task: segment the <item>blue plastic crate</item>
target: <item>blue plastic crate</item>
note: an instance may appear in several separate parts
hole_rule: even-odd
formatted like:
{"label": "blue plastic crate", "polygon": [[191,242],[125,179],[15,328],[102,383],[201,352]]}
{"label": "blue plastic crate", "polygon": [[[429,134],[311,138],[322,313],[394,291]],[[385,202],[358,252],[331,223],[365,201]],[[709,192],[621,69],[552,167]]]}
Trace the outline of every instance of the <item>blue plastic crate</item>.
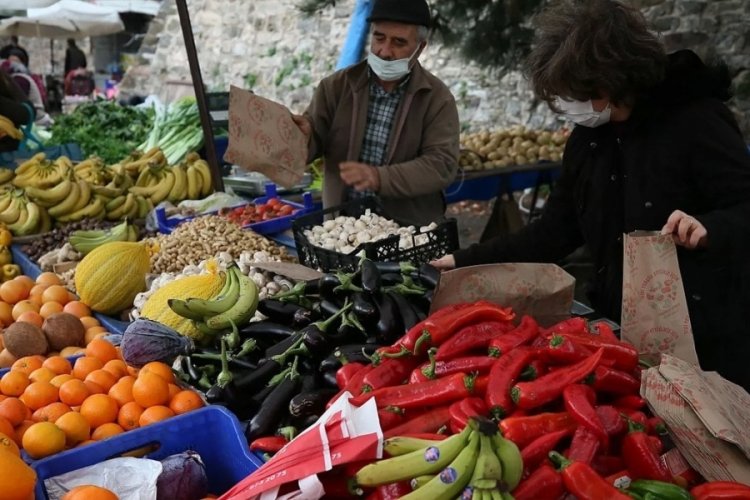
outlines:
{"label": "blue plastic crate", "polygon": [[[267,195],[253,199],[252,204],[262,204],[274,198],[278,198],[284,204],[292,206],[295,210],[290,215],[243,226],[243,229],[249,229],[259,234],[273,234],[285,231],[291,228],[292,221],[298,217],[313,211],[315,207],[311,193],[307,192],[303,194],[303,202],[302,204],[279,198],[275,183],[267,183],[265,187]],[[157,222],[160,232],[167,234],[171,233],[179,224],[193,219],[199,216],[177,217],[166,217],[166,211],[162,208],[156,208],[155,213]],[[218,210],[199,215],[218,214]],[[247,205],[239,205],[235,208],[241,207]]]}
{"label": "blue plastic crate", "polygon": [[13,262],[21,268],[22,273],[35,280],[42,272],[40,267],[26,254],[22,250],[21,245],[13,244],[11,247],[11,253],[13,258]]}
{"label": "blue plastic crate", "polygon": [[191,450],[197,452],[205,463],[210,493],[222,494],[260,467],[264,463],[251,452],[237,418],[225,408],[217,406],[209,406],[141,428],[126,432],[81,448],[75,448],[32,463],[31,467],[37,472],[38,480],[35,492],[36,500],[48,500],[43,480],[102,462],[149,445],[159,445],[158,449],[147,454],[145,458],[160,460],[174,454]]}
{"label": "blue plastic crate", "polygon": [[93,313],[94,317],[98,319],[102,326],[104,326],[109,332],[117,334],[123,334],[125,330],[129,324],[129,322],[119,320],[115,318],[99,313]]}

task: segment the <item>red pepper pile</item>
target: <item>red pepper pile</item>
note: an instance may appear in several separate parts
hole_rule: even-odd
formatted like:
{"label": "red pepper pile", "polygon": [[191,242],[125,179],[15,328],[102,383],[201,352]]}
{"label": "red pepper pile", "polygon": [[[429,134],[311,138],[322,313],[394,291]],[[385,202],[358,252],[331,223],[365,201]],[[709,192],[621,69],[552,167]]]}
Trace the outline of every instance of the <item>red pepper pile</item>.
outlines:
{"label": "red pepper pile", "polygon": [[225,217],[231,221],[243,226],[263,221],[266,221],[290,215],[294,212],[295,208],[290,205],[284,203],[277,198],[273,198],[262,204],[250,204],[220,212]]}

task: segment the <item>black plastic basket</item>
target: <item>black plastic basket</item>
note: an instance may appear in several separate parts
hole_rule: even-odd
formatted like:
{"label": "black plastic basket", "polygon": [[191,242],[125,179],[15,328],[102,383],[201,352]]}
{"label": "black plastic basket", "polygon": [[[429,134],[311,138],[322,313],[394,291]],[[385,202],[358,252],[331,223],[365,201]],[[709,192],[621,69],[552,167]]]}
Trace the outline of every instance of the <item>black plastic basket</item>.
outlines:
{"label": "black plastic basket", "polygon": [[[426,236],[428,241],[405,249],[399,248],[399,236],[395,235],[381,240],[361,244],[348,254],[344,254],[313,245],[304,234],[304,231],[322,223],[326,220],[340,215],[358,217],[364,214],[368,208],[373,213],[383,216],[384,212],[376,198],[367,197],[299,217],[291,223],[299,260],[305,266],[325,272],[333,270],[353,271],[357,266],[359,259],[358,254],[364,250],[366,256],[371,260],[379,262],[410,262],[414,264],[422,264],[451,253],[459,248],[459,239],[456,219],[446,218],[436,222],[437,228],[424,232],[418,232],[411,237]],[[395,222],[402,226],[409,226],[396,219]]]}

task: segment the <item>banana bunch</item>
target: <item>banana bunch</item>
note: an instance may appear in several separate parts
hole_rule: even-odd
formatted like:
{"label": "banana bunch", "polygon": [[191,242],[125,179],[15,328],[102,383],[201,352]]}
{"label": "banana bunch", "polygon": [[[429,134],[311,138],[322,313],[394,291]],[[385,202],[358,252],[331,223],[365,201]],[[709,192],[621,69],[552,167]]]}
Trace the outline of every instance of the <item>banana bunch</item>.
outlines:
{"label": "banana bunch", "polygon": [[167,160],[160,148],[156,147],[146,152],[134,151],[119,163],[127,174],[132,178],[135,179],[148,167],[158,168],[167,166]]}
{"label": "banana bunch", "polygon": [[442,441],[435,441],[404,437],[388,438],[384,443],[384,450],[392,457],[363,467],[355,476],[356,485],[369,487],[409,480],[413,490],[404,499],[445,500],[457,498],[471,498],[475,500],[512,500],[510,493],[519,483],[523,472],[523,464],[519,450],[514,444],[501,436],[495,424],[487,420],[475,418],[471,420],[462,432],[449,437]]}
{"label": "banana bunch", "polygon": [[115,242],[128,241],[135,242],[138,238],[138,233],[135,227],[125,221],[109,229],[93,230],[78,230],[73,232],[69,237],[69,241],[75,250],[84,255],[86,255],[96,248],[106,243]]}
{"label": "banana bunch", "polygon": [[187,155],[183,163],[186,169],[188,181],[187,194],[187,199],[199,199],[204,198],[212,192],[213,188],[212,177],[210,169],[206,161],[200,158],[197,153],[193,152]]}
{"label": "banana bunch", "polygon": [[23,134],[15,125],[11,120],[4,116],[0,114],[0,138],[8,136],[16,140],[20,140],[23,138]]}
{"label": "banana bunch", "polygon": [[8,183],[12,181],[12,180],[15,176],[15,172],[14,171],[7,168],[0,168],[0,185],[3,185]]}
{"label": "banana bunch", "polygon": [[93,186],[104,186],[112,180],[113,174],[110,168],[109,169],[102,159],[96,156],[90,156],[90,157],[80,162],[74,168],[75,177],[78,179],[84,180]]}
{"label": "banana bunch", "polygon": [[47,160],[44,153],[39,153],[30,159],[21,164],[16,170],[16,174],[12,181],[14,186],[22,188],[33,187],[41,189],[46,189],[56,186],[64,180],[70,177],[73,171],[73,166],[71,161],[67,157],[62,156],[53,161]]}
{"label": "banana bunch", "polygon": [[242,273],[236,263],[231,263],[227,269],[227,277],[223,287],[215,297],[207,300],[195,298],[190,298],[186,300],[176,299],[169,299],[168,306],[177,314],[188,319],[192,320],[197,329],[210,338],[214,338],[232,328],[244,325],[254,316],[259,300],[259,292],[255,281]]}
{"label": "banana bunch", "polygon": [[0,222],[4,223],[13,235],[20,236],[47,232],[51,230],[52,226],[52,221],[46,209],[38,204],[30,200],[25,194],[23,190],[18,189],[5,191],[0,197]]}

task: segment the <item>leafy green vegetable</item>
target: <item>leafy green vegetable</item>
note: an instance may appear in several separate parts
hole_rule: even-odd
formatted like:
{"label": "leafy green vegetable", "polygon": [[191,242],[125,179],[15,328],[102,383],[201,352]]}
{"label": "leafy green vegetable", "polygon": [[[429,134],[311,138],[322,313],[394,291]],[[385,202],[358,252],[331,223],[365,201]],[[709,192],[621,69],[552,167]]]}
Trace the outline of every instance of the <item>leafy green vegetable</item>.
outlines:
{"label": "leafy green vegetable", "polygon": [[171,103],[165,110],[156,113],[152,130],[145,141],[139,145],[138,149],[145,151],[158,146],[163,152],[170,166],[179,163],[187,154],[200,148],[203,142],[203,135],[198,107],[194,97],[187,97]]}
{"label": "leafy green vegetable", "polygon": [[82,104],[71,113],[57,117],[52,129],[52,136],[47,145],[56,145],[77,142],[86,156],[97,155],[110,165],[123,159],[149,136],[153,122],[153,111],[123,106],[109,100],[99,100]]}

